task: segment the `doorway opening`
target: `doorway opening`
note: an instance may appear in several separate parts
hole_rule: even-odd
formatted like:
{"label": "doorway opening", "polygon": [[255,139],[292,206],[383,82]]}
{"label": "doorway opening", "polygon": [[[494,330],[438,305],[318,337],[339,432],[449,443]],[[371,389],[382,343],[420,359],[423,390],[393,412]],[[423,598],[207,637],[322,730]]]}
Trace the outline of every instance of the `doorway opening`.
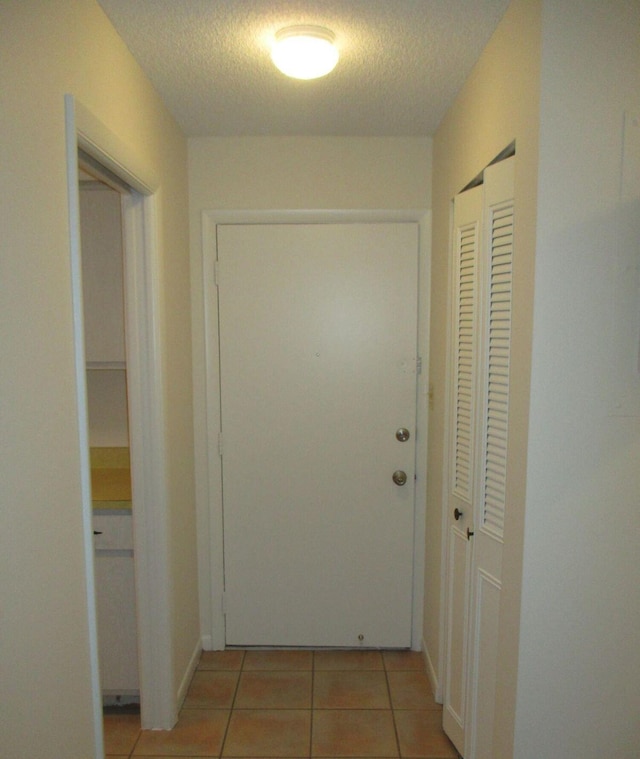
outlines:
{"label": "doorway opening", "polygon": [[[199,474],[206,496],[199,501],[199,523],[209,536],[200,559],[200,582],[204,648],[217,650],[230,644],[226,628],[227,602],[234,603],[227,595],[224,581],[229,555],[223,545],[223,474],[224,457],[232,455],[222,432],[219,368],[221,364],[219,285],[224,291],[230,270],[219,261],[216,241],[219,230],[259,225],[282,229],[306,228],[319,230],[340,227],[344,230],[356,227],[417,224],[418,252],[418,284],[417,343],[412,363],[399,361],[400,370],[416,373],[417,418],[411,439],[416,445],[415,509],[410,505],[413,515],[413,544],[408,548],[413,562],[409,582],[411,627],[409,646],[417,651],[422,648],[423,601],[421,587],[424,570],[424,504],[426,500],[426,473],[423,468],[426,457],[426,438],[428,403],[428,369],[426,365],[428,346],[429,240],[430,216],[422,211],[206,211],[203,216],[203,293],[206,353],[202,356],[205,378],[203,394],[196,401],[206,421],[207,437],[201,442],[208,453],[208,466]],[[317,346],[313,351],[307,346],[305,361],[308,357],[317,371],[329,354]],[[406,493],[392,479],[393,466],[382,487],[390,489],[392,497]],[[357,646],[366,646],[366,631],[358,630],[355,636]],[[395,436],[399,423],[391,429],[391,443],[403,451]],[[338,311],[330,309],[325,326],[335,319]],[[219,446],[208,445],[210,440],[219,440]],[[416,356],[425,358],[425,365],[421,366]],[[359,441],[357,429],[353,439]],[[365,318],[360,325],[369,324]],[[332,343],[332,351],[338,343]]]}
{"label": "doorway opening", "polygon": [[122,200],[131,190],[96,168],[79,152],[80,223],[81,229],[83,307],[94,546],[94,562],[101,689],[104,710],[140,708],[133,542],[133,514],[135,506],[132,499],[126,355],[125,346],[124,268]]}
{"label": "doorway opening", "polygon": [[[119,381],[111,382],[112,389],[126,395],[131,472],[131,500],[135,505],[133,534],[126,550],[132,550],[135,563],[135,617],[137,625],[137,658],[142,727],[150,729],[171,729],[177,719],[177,699],[173,686],[169,591],[168,520],[166,502],[162,368],[157,342],[158,258],[156,239],[156,195],[159,185],[153,174],[104,125],[70,95],[65,96],[67,172],[76,383],[88,621],[88,643],[91,662],[95,747],[95,757],[104,756],[96,594],[96,564],[94,553],[94,518],[92,504],[87,368],[83,290],[79,172],[79,150],[82,168],[118,192],[120,202],[122,237],[124,361],[121,365],[117,360],[105,371],[120,372]],[[126,383],[122,374],[126,366]]]}

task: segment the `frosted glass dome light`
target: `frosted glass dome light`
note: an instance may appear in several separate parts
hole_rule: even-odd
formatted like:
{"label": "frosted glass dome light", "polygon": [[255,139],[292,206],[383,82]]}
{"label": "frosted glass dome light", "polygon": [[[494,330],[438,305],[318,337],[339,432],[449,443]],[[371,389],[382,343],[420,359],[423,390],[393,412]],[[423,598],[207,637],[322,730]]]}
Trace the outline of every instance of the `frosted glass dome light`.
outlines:
{"label": "frosted glass dome light", "polygon": [[335,35],[329,30],[322,27],[312,26],[295,26],[282,29],[277,32],[271,54],[272,59],[277,68],[286,75],[295,78],[308,80],[325,76],[336,66],[339,56],[338,50],[335,46]]}

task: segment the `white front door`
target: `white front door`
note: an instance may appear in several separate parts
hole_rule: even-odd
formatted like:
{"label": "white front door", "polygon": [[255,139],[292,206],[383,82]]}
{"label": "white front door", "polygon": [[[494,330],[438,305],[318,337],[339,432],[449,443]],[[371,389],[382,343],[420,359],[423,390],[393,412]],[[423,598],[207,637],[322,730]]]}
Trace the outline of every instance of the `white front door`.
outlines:
{"label": "white front door", "polygon": [[[411,645],[415,459],[418,227],[413,223],[380,223],[372,224],[223,224],[217,226],[226,645],[407,647]],[[394,483],[394,472],[406,473],[405,484]]]}

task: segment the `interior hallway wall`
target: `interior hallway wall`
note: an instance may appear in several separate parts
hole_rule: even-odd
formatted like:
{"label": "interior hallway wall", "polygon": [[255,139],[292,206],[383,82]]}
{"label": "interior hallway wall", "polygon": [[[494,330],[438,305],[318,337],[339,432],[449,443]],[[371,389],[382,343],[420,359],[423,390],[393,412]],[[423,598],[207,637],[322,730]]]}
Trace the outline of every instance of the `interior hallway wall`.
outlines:
{"label": "interior hallway wall", "polygon": [[450,232],[452,199],[510,143],[516,141],[514,295],[510,373],[509,444],[505,530],[496,713],[496,751],[493,759],[511,759],[517,668],[522,544],[523,540],[534,259],[537,179],[541,8],[537,0],[514,0],[435,134],[433,160],[433,229],[430,360],[430,376],[434,399],[430,416],[427,515],[427,555],[425,590],[425,641],[435,676],[440,681],[444,673],[438,670],[439,653],[443,644],[440,627],[443,513],[446,397],[445,378],[447,362],[446,339],[449,317],[450,277]]}
{"label": "interior hallway wall", "polygon": [[[431,205],[431,140],[427,138],[247,137],[206,138],[189,139],[189,169],[194,358],[194,384],[197,478],[199,514],[207,514],[207,444],[204,424],[205,392],[202,260],[202,210],[208,210],[385,209],[399,210],[416,209],[429,210]],[[203,555],[208,547],[208,526],[203,519],[198,528]],[[203,591],[200,598],[204,621],[211,616],[211,598]],[[210,570],[204,565],[200,571],[205,575]]]}
{"label": "interior hallway wall", "polygon": [[539,179],[529,450],[515,759],[550,757],[633,759],[640,754],[640,573],[637,565],[640,534],[640,13],[639,0],[545,0],[543,7]]}
{"label": "interior hallway wall", "polygon": [[167,442],[166,480],[169,498],[173,664],[176,689],[199,639],[195,552],[186,141],[157,95],[94,0],[8,0],[0,4],[0,104],[2,297],[1,440],[0,473],[2,513],[2,545],[0,551],[0,603],[2,607],[0,753],[4,757],[84,759],[93,755],[94,745],[80,486],[80,461],[74,365],[64,114],[64,93],[72,93],[159,178],[158,215],[160,289],[158,345],[163,354]]}

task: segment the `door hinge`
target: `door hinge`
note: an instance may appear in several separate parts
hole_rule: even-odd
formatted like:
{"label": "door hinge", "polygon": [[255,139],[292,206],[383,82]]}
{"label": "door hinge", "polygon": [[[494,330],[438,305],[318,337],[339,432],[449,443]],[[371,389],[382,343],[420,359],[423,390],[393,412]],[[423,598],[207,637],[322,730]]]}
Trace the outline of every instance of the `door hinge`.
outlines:
{"label": "door hinge", "polygon": [[227,614],[227,597],[225,592],[223,592],[221,599],[221,610],[223,614]]}
{"label": "door hinge", "polygon": [[422,357],[418,356],[416,360],[416,372],[419,376],[422,372]]}
{"label": "door hinge", "polygon": [[219,259],[214,262],[214,283],[216,287],[219,287],[220,273]]}
{"label": "door hinge", "polygon": [[218,436],[218,448],[219,456],[222,457],[223,455],[223,435],[221,431]]}

